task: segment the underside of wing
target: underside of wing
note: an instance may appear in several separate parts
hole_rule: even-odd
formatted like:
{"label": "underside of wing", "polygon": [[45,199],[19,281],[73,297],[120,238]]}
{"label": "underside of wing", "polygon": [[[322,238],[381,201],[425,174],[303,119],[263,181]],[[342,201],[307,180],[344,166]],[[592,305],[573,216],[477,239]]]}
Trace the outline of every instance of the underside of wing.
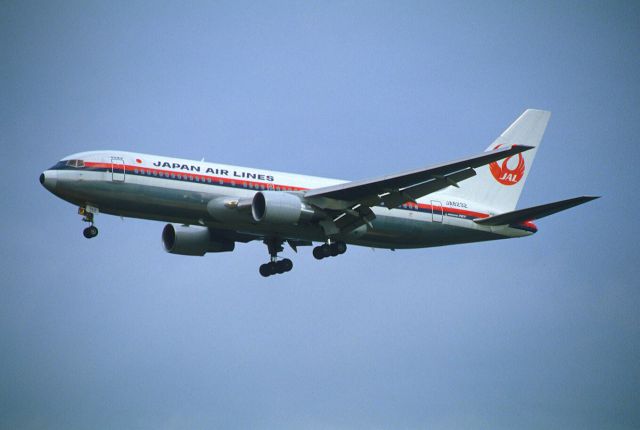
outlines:
{"label": "underside of wing", "polygon": [[381,206],[391,209],[398,207],[407,202],[414,202],[419,198],[451,186],[458,187],[458,183],[476,175],[475,168],[506,158],[531,149],[529,146],[511,146],[452,162],[375,179],[358,181],[310,190],[304,194],[305,201],[324,211],[330,217],[320,222],[326,234],[331,235],[350,232],[365,224],[370,225],[375,216],[370,207]]}
{"label": "underside of wing", "polygon": [[350,208],[357,204],[368,206],[381,205],[392,208],[445,188],[449,186],[456,186],[459,182],[474,176],[476,168],[490,163],[525,151],[532,148],[527,146],[511,146],[453,162],[382,177],[377,179],[357,181],[326,187],[311,190],[305,193],[305,200],[321,208],[339,210]]}

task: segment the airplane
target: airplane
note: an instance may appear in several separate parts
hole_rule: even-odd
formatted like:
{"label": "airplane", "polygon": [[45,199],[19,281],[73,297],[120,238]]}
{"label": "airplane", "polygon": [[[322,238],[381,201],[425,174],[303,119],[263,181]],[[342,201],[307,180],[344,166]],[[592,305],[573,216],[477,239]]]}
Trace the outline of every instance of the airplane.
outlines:
{"label": "airplane", "polygon": [[347,244],[392,250],[430,247],[529,236],[538,231],[533,221],[598,198],[594,196],[581,196],[522,209],[516,207],[550,116],[549,111],[528,109],[481,154],[446,163],[367,180],[347,181],[131,152],[105,150],[78,153],[65,157],[40,175],[39,181],[51,193],[79,207],[78,212],[89,225],[83,232],[86,239],[97,236],[98,230],[94,223],[95,215],[99,213],[167,222],[161,235],[165,250],[172,254],[200,256],[210,253],[233,251],[237,242],[244,243],[259,240],[268,246],[269,261],[258,268],[263,277],[289,272],[293,266],[292,260],[278,256],[286,242],[296,253],[299,246],[314,246],[312,255],[318,260],[346,253]]}

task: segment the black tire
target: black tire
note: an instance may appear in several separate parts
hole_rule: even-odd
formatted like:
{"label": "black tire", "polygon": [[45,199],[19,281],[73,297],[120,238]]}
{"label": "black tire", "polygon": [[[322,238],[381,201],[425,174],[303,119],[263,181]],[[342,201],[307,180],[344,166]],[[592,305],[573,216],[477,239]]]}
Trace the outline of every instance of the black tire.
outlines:
{"label": "black tire", "polygon": [[343,242],[340,241],[335,243],[336,250],[337,250],[339,255],[343,254],[345,253],[347,249],[347,245]]}
{"label": "black tire", "polygon": [[282,267],[283,265],[284,271],[282,272],[288,272],[293,269],[293,264],[291,260],[289,259],[285,259],[281,261]]}
{"label": "black tire", "polygon": [[98,235],[98,230],[95,226],[91,226],[84,229],[83,232],[84,237],[88,239],[95,237]]}
{"label": "black tire", "polygon": [[261,264],[259,268],[259,272],[263,277],[267,277],[271,275],[271,272],[269,267],[268,264]]}
{"label": "black tire", "polygon": [[320,246],[321,254],[322,252],[323,257],[327,257],[331,256],[332,253],[331,248],[328,244],[323,244],[325,245]]}
{"label": "black tire", "polygon": [[275,267],[276,273],[281,274],[285,272],[286,271],[285,268],[284,262],[283,260],[275,263]]}
{"label": "black tire", "polygon": [[324,258],[324,256],[321,249],[321,246],[318,246],[313,248],[313,256],[318,260],[320,260]]}
{"label": "black tire", "polygon": [[332,257],[336,257],[338,254],[339,256],[339,251],[335,243],[334,243],[330,245],[331,258]]}
{"label": "black tire", "polygon": [[279,273],[278,270],[278,266],[276,262],[270,262],[266,264],[271,275],[274,275]]}

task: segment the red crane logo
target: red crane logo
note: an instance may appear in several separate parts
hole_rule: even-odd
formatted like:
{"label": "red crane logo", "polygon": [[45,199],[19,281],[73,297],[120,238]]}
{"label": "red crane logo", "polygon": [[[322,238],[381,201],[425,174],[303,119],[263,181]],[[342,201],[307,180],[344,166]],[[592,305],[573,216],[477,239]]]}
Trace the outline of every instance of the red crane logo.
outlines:
{"label": "red crane logo", "polygon": [[[522,179],[525,171],[525,162],[522,153],[518,153],[518,161],[516,167],[511,170],[508,165],[510,161],[515,155],[508,157],[503,160],[490,163],[489,168],[494,178],[501,184],[509,186],[514,185]],[[499,144],[493,149],[495,150],[503,145]]]}

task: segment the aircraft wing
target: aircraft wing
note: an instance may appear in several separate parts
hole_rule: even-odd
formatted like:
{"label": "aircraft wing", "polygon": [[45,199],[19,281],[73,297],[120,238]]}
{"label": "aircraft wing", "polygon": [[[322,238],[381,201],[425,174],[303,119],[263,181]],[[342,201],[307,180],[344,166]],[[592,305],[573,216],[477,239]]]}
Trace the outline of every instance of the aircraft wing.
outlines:
{"label": "aircraft wing", "polygon": [[595,196],[583,196],[564,200],[523,209],[513,211],[485,218],[473,219],[477,224],[493,226],[512,224],[539,219],[556,213],[598,198]]}
{"label": "aircraft wing", "polygon": [[368,180],[357,181],[309,190],[304,194],[305,200],[328,213],[332,218],[319,222],[327,235],[350,232],[365,224],[370,225],[375,216],[370,207],[375,206],[383,206],[391,209],[429,194],[451,186],[458,187],[458,183],[476,175],[475,168],[506,158],[531,149],[531,146],[515,146],[501,148],[475,156],[448,163]]}
{"label": "aircraft wing", "polygon": [[532,149],[532,147],[523,145],[502,148],[475,156],[448,163],[368,180],[357,181],[309,190],[305,195],[305,199],[320,208],[338,210],[350,208],[357,204],[364,206],[369,206],[383,205],[389,209],[399,206],[408,201],[414,201],[418,198],[450,186],[457,186],[457,183],[474,176],[476,168],[507,157]]}

